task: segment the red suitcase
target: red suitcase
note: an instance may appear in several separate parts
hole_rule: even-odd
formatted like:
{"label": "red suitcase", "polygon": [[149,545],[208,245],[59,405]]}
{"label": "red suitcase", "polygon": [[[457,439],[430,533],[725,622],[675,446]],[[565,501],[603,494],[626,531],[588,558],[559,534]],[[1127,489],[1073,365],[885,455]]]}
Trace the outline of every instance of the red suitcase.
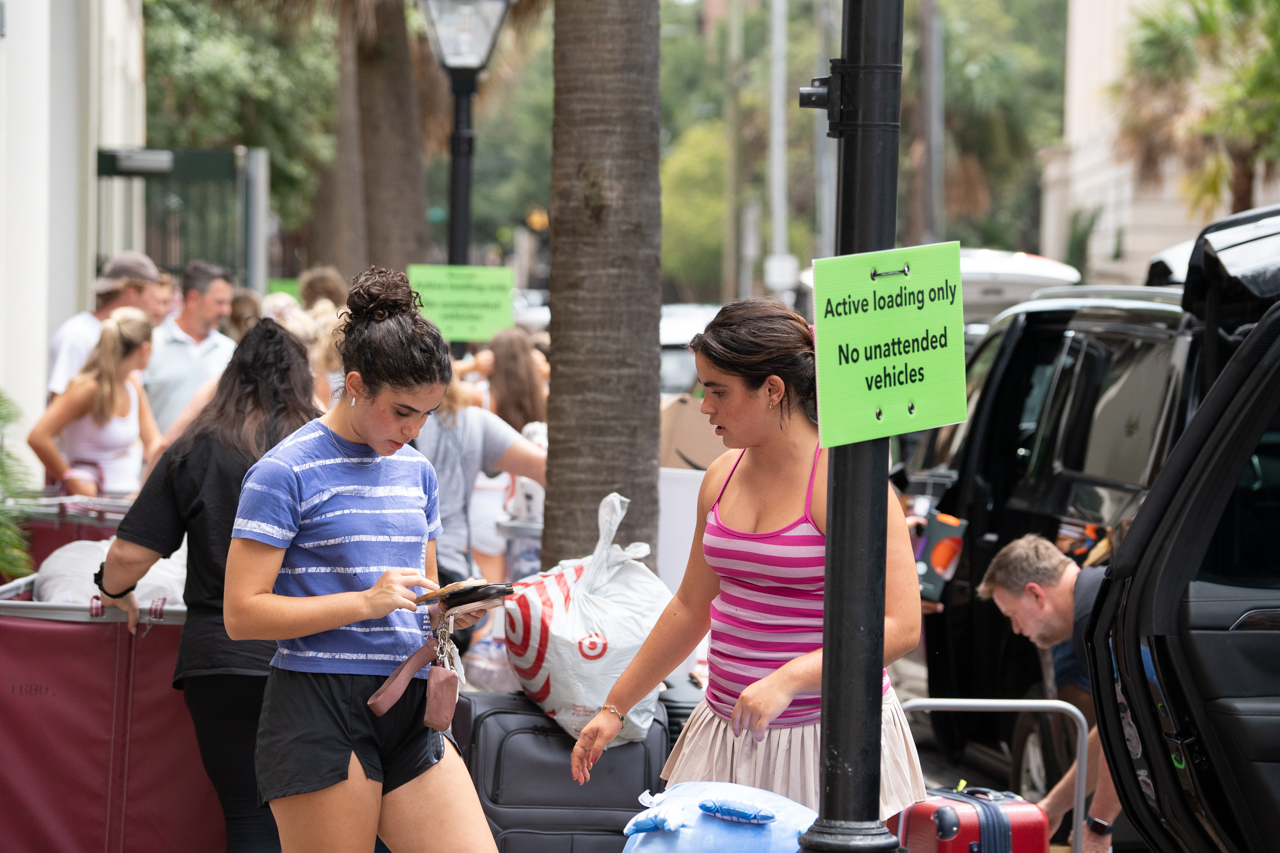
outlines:
{"label": "red suitcase", "polygon": [[887,822],[889,829],[897,834],[901,846],[914,853],[1047,853],[1049,845],[1048,821],[1045,813],[1037,806],[1012,793],[980,788],[967,788],[962,792],[947,790],[931,790],[927,799],[910,807]]}

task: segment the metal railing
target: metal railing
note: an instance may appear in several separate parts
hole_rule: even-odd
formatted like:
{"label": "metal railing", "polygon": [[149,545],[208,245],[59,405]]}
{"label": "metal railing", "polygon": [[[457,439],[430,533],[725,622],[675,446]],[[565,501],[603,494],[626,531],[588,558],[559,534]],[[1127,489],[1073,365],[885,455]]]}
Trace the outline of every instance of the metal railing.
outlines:
{"label": "metal railing", "polygon": [[[909,700],[902,703],[902,711],[961,711],[1051,713],[1060,713],[1068,716],[1075,722],[1077,730],[1076,755],[1076,772],[1073,803],[1073,821],[1078,831],[1085,814],[1088,743],[1088,724],[1082,712],[1075,706],[1060,700],[967,699],[963,698],[924,698]],[[1072,836],[1072,853],[1081,853],[1082,833],[1075,830]]]}

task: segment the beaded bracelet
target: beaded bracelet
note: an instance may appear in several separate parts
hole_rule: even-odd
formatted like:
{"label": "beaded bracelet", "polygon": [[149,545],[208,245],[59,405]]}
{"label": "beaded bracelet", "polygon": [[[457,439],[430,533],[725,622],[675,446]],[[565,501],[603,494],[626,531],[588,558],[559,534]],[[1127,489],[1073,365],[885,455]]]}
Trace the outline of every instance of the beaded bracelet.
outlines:
{"label": "beaded bracelet", "polygon": [[620,723],[625,723],[625,715],[617,709],[616,705],[606,704],[597,708],[597,714],[601,711],[608,711],[615,714],[619,717]]}

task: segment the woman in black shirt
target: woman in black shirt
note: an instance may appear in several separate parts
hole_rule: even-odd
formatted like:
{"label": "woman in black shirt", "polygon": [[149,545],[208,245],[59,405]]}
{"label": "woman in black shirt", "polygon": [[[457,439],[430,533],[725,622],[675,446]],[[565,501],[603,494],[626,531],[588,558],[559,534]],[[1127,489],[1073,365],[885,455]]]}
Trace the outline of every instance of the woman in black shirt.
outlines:
{"label": "woman in black shirt", "polygon": [[270,660],[277,650],[274,641],[230,641],[223,623],[223,590],[226,559],[242,482],[248,469],[270,448],[317,415],[312,403],[312,377],[304,347],[277,323],[265,318],[245,335],[220,378],[213,400],[159,461],[118,530],[98,581],[104,606],[118,607],[127,613],[131,633],[137,625],[139,605],[131,589],[159,558],[173,553],[188,536],[187,572],[184,596],[188,614],[181,637],[174,679],[191,713],[204,766],[220,798],[226,824],[228,853],[256,853],[281,849],[271,811],[258,807],[253,758],[258,721]]}

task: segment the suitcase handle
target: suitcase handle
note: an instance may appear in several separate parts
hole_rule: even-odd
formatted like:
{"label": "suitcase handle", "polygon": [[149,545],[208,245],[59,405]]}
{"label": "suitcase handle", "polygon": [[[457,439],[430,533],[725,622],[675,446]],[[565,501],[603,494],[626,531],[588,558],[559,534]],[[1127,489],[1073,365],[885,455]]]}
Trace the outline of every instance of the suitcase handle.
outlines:
{"label": "suitcase handle", "polygon": [[[904,713],[913,710],[1025,712],[1067,714],[1077,726],[1076,763],[1077,771],[1073,801],[1073,820],[1078,824],[1083,821],[1086,811],[1086,778],[1088,747],[1088,724],[1082,712],[1075,706],[1060,700],[970,699],[958,698],[922,698],[903,702],[901,706]],[[1083,832],[1077,831],[1072,834],[1072,853],[1081,853]]]}

